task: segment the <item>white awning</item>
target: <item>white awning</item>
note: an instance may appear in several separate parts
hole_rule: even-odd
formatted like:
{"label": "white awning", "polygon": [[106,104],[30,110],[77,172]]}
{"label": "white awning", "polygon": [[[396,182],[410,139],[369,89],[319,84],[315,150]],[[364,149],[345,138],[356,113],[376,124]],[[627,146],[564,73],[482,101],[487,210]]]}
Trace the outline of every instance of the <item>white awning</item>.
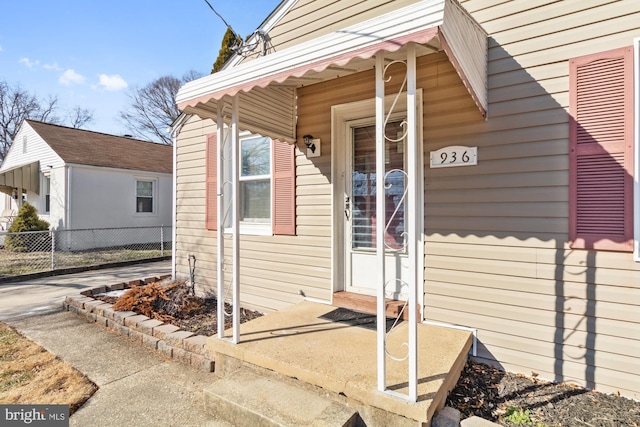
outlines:
{"label": "white awning", "polygon": [[[213,118],[217,117],[218,100],[224,99],[226,107],[230,103],[229,97],[239,95],[240,115],[240,129],[295,143],[296,106],[295,95],[296,88],[373,68],[375,54],[381,51],[388,52],[391,59],[402,58],[403,47],[408,43],[417,43],[419,56],[444,50],[484,116],[487,111],[487,34],[455,0],[424,0],[411,5],[275,53],[244,62],[236,66],[187,83],[178,92],[176,99],[179,108],[186,113]],[[225,113],[231,109],[225,107]]]}
{"label": "white awning", "polygon": [[12,194],[14,187],[19,193],[28,192],[39,194],[39,161],[38,161],[8,169],[0,172],[0,192],[8,194]]}

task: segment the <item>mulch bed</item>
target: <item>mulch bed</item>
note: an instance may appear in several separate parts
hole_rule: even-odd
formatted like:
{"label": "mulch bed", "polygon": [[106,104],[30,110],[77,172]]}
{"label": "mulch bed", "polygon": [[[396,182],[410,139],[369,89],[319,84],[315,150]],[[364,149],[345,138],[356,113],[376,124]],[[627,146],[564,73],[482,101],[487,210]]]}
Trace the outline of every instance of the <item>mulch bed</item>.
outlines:
{"label": "mulch bed", "polygon": [[464,418],[474,415],[490,420],[505,426],[517,426],[530,425],[538,427],[546,426],[551,427],[559,426],[566,427],[582,426],[591,427],[605,427],[640,426],[640,403],[618,396],[590,391],[567,383],[551,383],[520,375],[508,373],[489,365],[468,361],[456,386],[450,393],[446,404],[459,410]]}
{"label": "mulch bed", "polygon": [[[600,393],[565,383],[551,383],[520,375],[508,373],[486,364],[468,361],[455,388],[450,392],[446,404],[460,411],[463,419],[474,415],[497,423],[503,426],[568,427],[640,427],[640,403],[623,397]],[[122,310],[131,310],[174,325],[196,334],[211,336],[217,334],[217,302],[215,298],[201,298],[191,295],[191,291],[184,282],[167,285],[152,284],[143,286],[119,298],[109,297],[96,297],[106,302],[119,303]],[[240,308],[241,323],[257,318],[261,313]],[[225,316],[225,328],[231,327],[231,316]],[[225,303],[225,312],[231,313],[231,306]]]}

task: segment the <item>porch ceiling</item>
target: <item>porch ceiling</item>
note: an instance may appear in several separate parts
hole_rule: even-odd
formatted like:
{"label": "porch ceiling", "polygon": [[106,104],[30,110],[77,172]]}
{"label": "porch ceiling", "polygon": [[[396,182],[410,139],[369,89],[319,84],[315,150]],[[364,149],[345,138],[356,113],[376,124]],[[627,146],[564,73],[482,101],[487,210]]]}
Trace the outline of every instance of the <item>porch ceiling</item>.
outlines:
{"label": "porch ceiling", "polygon": [[25,191],[39,194],[39,161],[38,161],[8,169],[0,172],[0,192],[1,192],[11,195],[14,188],[18,189],[19,192]]}
{"label": "porch ceiling", "polygon": [[239,128],[292,143],[296,142],[296,88],[363,71],[374,67],[374,55],[384,50],[388,59],[404,58],[404,45],[416,42],[418,56],[444,50],[461,77],[481,112],[486,116],[487,106],[487,34],[455,0],[423,0],[384,15],[271,54],[255,59],[187,83],[178,92],[176,99],[179,108],[186,113],[217,119],[218,100],[223,100],[225,121],[229,122],[231,97],[239,95]]}

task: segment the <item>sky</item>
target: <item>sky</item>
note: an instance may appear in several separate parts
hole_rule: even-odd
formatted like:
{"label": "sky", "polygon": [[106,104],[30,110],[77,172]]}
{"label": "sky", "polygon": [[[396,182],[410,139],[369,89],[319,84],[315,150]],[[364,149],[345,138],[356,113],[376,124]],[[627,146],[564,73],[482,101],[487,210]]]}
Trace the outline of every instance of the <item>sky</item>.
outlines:
{"label": "sky", "polygon": [[[95,131],[119,135],[130,133],[117,115],[130,104],[127,93],[143,86],[162,76],[171,75],[179,78],[192,69],[204,75],[209,74],[218,54],[226,27],[220,18],[212,11],[204,0],[65,0],[0,0],[0,80],[29,92],[41,99],[56,95],[61,108],[60,117],[77,106],[92,110],[94,120],[83,127]],[[281,0],[209,0],[209,2],[237,33],[244,37],[252,33],[279,4]]]}

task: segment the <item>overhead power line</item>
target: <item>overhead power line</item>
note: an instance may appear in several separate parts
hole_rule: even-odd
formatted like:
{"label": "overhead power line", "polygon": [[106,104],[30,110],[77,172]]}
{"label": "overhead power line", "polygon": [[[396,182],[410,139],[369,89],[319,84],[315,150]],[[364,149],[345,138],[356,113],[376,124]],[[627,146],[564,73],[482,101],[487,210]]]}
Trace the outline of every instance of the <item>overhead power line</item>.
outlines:
{"label": "overhead power line", "polygon": [[273,50],[273,45],[271,45],[271,41],[268,35],[262,31],[258,30],[253,34],[258,39],[253,43],[248,45],[240,35],[234,31],[230,24],[225,20],[221,14],[217,11],[215,9],[208,0],[204,0],[209,7],[222,21],[228,29],[232,32],[237,45],[232,46],[231,49],[237,54],[241,56],[246,57],[253,54],[254,50],[261,44],[263,47],[261,54],[265,56],[270,45]]}
{"label": "overhead power line", "polygon": [[236,37],[240,37],[239,36],[227,22],[222,16],[221,14],[217,12],[213,6],[212,6],[208,0],[204,0],[211,10],[220,18],[227,28],[229,28],[233,33]]}

